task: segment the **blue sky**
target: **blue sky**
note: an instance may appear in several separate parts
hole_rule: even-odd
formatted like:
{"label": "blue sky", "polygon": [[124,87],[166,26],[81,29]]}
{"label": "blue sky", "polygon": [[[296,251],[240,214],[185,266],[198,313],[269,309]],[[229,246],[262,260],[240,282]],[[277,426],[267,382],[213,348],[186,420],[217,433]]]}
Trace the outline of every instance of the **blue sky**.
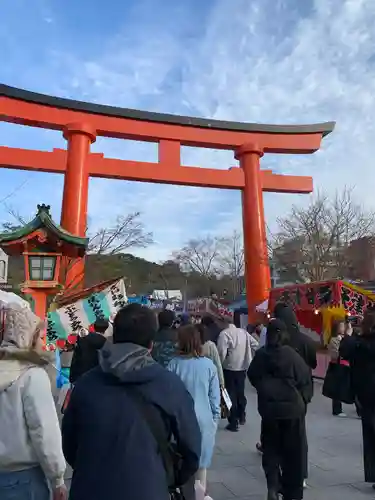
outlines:
{"label": "blue sky", "polygon": [[[306,123],[337,120],[337,130],[324,141],[322,151],[312,156],[266,155],[261,166],[281,173],[313,175],[315,190],[323,189],[331,193],[345,185],[355,187],[356,198],[371,209],[375,208],[373,199],[375,143],[375,2],[371,0],[179,0],[113,0],[106,2],[95,0],[1,0],[0,9],[0,79],[2,83],[53,95],[126,107],[239,121],[279,123]],[[90,183],[89,213],[92,228],[107,225],[120,213],[140,210],[147,229],[153,231],[156,245],[134,253],[156,261],[167,258],[189,238],[206,234],[223,235],[241,227],[240,194],[236,192],[92,179]],[[63,180],[62,176],[2,169],[0,175],[0,220],[11,220],[6,210],[9,206],[27,217],[32,215],[38,202],[51,203],[56,218],[60,214]],[[0,145],[48,150],[65,145],[60,133],[0,123]],[[99,138],[92,149],[109,157],[149,160],[157,158],[154,145]],[[231,152],[183,148],[183,163],[225,169],[236,164]],[[273,232],[276,228],[276,217],[287,213],[293,203],[307,204],[310,196],[265,194],[267,223]]]}

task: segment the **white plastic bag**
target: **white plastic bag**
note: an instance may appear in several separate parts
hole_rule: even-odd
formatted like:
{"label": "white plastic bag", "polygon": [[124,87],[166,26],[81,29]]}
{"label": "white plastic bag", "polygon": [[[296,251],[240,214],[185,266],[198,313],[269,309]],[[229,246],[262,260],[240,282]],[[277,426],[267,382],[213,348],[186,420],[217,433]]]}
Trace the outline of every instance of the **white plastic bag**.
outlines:
{"label": "white plastic bag", "polygon": [[196,500],[213,500],[210,496],[206,496],[205,493],[204,489],[201,484],[199,480],[195,481],[195,490]]}

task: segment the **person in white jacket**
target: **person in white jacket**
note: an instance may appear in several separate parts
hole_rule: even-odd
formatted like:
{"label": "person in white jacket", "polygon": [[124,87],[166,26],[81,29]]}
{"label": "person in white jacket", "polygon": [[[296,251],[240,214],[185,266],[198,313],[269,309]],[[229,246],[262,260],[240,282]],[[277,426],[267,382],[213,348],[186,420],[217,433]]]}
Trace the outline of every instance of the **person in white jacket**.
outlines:
{"label": "person in white jacket", "polygon": [[52,394],[50,380],[46,370],[49,362],[48,353],[43,351],[41,338],[43,323],[31,310],[13,304],[6,310],[3,340],[0,347],[0,500],[49,500],[52,494],[53,500],[66,500],[67,494],[64,479],[66,465],[62,450],[60,427]]}
{"label": "person in white jacket", "polygon": [[246,410],[247,400],[245,394],[245,382],[248,369],[252,360],[252,350],[258,349],[258,343],[247,331],[230,323],[220,334],[218,338],[217,348],[222,363],[225,383],[232,405],[228,418],[227,430],[235,432],[239,430],[239,425],[244,425],[246,422]]}

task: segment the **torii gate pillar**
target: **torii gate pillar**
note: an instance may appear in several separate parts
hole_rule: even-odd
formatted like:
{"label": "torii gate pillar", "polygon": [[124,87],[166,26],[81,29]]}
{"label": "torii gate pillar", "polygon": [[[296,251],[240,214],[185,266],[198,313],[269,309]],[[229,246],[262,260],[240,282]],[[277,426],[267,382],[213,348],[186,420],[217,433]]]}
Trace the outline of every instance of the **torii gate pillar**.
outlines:
{"label": "torii gate pillar", "polygon": [[249,312],[249,316],[251,316],[251,311],[259,304],[267,298],[271,285],[267,246],[266,229],[264,215],[263,197],[260,168],[260,159],[263,155],[262,149],[255,144],[244,144],[237,149],[235,156],[239,161],[244,173],[244,187],[242,193],[243,229],[245,273],[246,292]]}
{"label": "torii gate pillar", "polygon": [[[96,133],[95,129],[86,123],[79,122],[66,125],[63,131],[63,136],[68,141],[66,169],[64,177],[64,182],[61,217],[61,226],[70,233],[83,237],[86,235],[88,202],[89,176],[88,161],[91,145],[96,139]],[[75,288],[83,286],[84,268],[84,257],[72,260],[65,257],[62,267],[66,288]]]}

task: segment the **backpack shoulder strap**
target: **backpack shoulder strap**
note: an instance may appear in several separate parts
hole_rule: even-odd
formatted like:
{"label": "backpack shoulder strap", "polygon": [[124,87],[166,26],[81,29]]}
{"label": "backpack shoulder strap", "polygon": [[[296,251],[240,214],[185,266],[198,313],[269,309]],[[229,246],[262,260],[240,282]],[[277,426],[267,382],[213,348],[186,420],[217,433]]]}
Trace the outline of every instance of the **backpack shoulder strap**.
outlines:
{"label": "backpack shoulder strap", "polygon": [[163,429],[160,424],[162,421],[160,415],[158,419],[154,419],[156,411],[160,414],[155,405],[147,400],[141,393],[140,391],[133,387],[126,385],[126,392],[131,398],[136,405],[143,417],[155,439],[160,449],[163,449],[165,444],[167,444],[167,428]]}
{"label": "backpack shoulder strap", "polygon": [[158,446],[158,450],[161,456],[169,485],[174,484],[173,464],[167,428],[160,410],[151,402],[147,401],[145,397],[134,386],[126,385],[126,392],[131,398],[136,405],[139,411],[150,430]]}

